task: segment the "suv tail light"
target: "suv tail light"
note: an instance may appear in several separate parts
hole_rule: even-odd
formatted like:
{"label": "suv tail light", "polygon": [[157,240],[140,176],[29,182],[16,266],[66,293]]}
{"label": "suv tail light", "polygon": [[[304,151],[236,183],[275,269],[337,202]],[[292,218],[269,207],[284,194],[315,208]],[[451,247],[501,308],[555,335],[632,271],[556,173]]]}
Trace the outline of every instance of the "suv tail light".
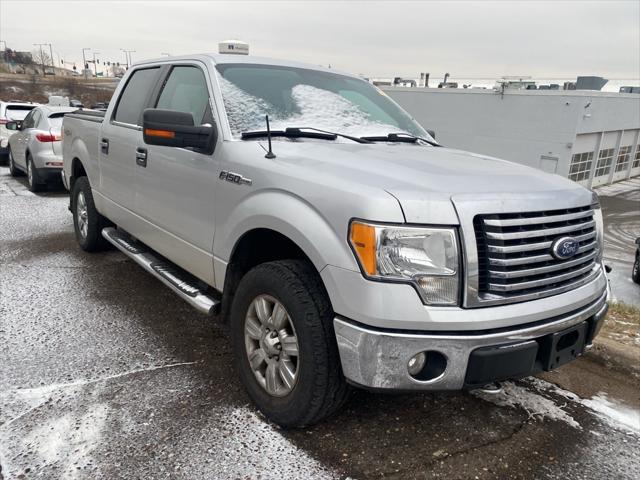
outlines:
{"label": "suv tail light", "polygon": [[60,135],[50,134],[39,133],[37,134],[36,135],[36,139],[41,142],[45,143],[46,142],[51,142],[60,141],[62,137]]}
{"label": "suv tail light", "polygon": [[0,118],[0,125],[4,125],[8,123],[9,121],[9,119],[5,118]]}

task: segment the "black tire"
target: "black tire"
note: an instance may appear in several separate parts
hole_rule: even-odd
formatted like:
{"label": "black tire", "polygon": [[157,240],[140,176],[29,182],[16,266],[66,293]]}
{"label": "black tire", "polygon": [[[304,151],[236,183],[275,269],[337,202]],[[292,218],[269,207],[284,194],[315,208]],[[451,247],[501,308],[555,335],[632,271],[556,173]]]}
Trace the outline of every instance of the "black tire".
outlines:
{"label": "black tire", "polygon": [[8,152],[9,171],[11,176],[14,177],[18,177],[23,175],[23,173],[15,164],[12,152],[11,151],[10,146]]}
{"label": "black tire", "polygon": [[632,276],[632,280],[636,283],[640,284],[640,255],[636,254],[635,261],[633,265]]}
{"label": "black tire", "polygon": [[[89,181],[87,177],[79,177],[73,185],[71,207],[73,217],[75,234],[77,242],[82,249],[88,252],[95,252],[108,248],[109,244],[102,236],[102,229],[113,224],[110,221],[101,215],[96,209]],[[79,223],[78,199],[82,193],[86,210],[86,234],[82,233]]]}
{"label": "black tire", "polygon": [[[241,279],[232,304],[230,321],[236,366],[243,384],[251,398],[257,406],[270,420],[284,428],[301,428],[317,422],[330,415],[342,406],[351,391],[343,376],[333,326],[333,314],[327,294],[315,269],[303,260],[283,260],[261,264],[251,270]],[[297,380],[291,392],[284,396],[272,396],[258,382],[250,366],[245,341],[245,318],[252,301],[260,295],[267,295],[276,299],[284,306],[294,326],[298,341],[299,357]]]}
{"label": "black tire", "polygon": [[34,193],[40,191],[44,185],[38,173],[38,170],[36,169],[30,154],[27,154],[26,160],[28,183],[29,190]]}

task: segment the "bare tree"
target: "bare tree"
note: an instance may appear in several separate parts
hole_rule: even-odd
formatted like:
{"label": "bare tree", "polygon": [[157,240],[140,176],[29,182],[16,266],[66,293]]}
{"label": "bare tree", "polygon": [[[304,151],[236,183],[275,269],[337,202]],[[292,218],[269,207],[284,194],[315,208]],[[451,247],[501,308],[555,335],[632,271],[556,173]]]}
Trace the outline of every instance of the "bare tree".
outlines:
{"label": "bare tree", "polygon": [[52,60],[49,54],[44,50],[38,50],[33,50],[32,54],[33,62],[37,65],[41,66],[43,69],[43,75],[44,73],[44,68],[48,66],[53,66]]}

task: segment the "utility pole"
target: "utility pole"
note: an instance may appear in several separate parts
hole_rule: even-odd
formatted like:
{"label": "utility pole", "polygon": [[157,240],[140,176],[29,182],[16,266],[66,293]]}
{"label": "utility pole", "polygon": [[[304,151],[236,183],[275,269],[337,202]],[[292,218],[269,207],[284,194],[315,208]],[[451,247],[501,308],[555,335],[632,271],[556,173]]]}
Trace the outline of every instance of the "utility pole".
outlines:
{"label": "utility pole", "polygon": [[86,61],[85,52],[87,50],[91,50],[91,48],[84,48],[82,49],[83,59],[83,66],[82,64],[83,73],[86,80],[87,78],[87,65]]}
{"label": "utility pole", "polygon": [[45,71],[44,54],[43,49],[42,47],[47,45],[49,44],[43,43],[35,43],[34,46],[39,46],[40,48],[41,58],[40,58],[42,66],[42,74],[45,75]]}

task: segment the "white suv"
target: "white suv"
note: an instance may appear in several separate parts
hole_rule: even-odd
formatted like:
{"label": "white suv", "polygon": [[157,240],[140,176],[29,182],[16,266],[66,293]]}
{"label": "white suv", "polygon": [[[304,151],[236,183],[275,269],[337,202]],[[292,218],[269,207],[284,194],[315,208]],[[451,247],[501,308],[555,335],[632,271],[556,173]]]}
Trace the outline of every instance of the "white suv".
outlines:
{"label": "white suv", "polygon": [[0,101],[0,156],[6,157],[8,153],[8,138],[16,132],[6,130],[6,123],[13,121],[22,121],[32,109],[39,105],[39,104],[22,102],[8,102]]}

